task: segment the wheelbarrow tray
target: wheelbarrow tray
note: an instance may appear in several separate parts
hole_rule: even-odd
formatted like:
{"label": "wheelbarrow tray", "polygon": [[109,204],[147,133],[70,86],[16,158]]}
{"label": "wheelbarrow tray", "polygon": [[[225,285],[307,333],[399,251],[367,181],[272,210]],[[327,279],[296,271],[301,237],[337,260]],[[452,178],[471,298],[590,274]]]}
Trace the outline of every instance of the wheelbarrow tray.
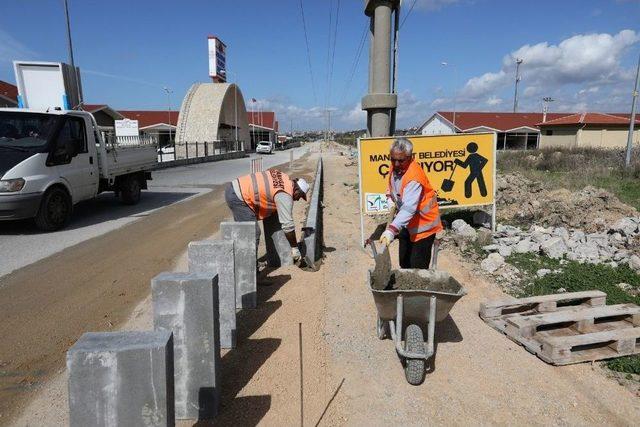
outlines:
{"label": "wheelbarrow tray", "polygon": [[373,270],[368,270],[368,285],[372,293],[378,313],[378,317],[382,320],[387,321],[396,319],[397,309],[397,296],[402,294],[404,307],[403,320],[406,324],[413,323],[424,325],[428,322],[430,310],[430,297],[435,296],[437,301],[435,318],[437,323],[445,319],[456,302],[467,293],[465,288],[447,272],[439,270],[409,269],[400,269],[391,271],[391,281],[396,274],[411,274],[425,281],[423,285],[426,289],[407,290],[401,289],[379,290],[372,287],[372,276]]}

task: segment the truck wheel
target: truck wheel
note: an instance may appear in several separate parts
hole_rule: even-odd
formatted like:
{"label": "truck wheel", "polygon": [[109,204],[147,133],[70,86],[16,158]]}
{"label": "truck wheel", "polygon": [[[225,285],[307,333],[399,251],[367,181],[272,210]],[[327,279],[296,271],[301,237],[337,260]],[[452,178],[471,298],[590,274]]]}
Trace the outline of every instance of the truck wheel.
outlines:
{"label": "truck wheel", "polygon": [[134,205],[138,203],[140,199],[141,195],[141,186],[138,177],[134,175],[130,175],[123,180],[120,186],[120,193],[121,199],[124,204],[130,205]]}
{"label": "truck wheel", "polygon": [[70,198],[66,191],[58,187],[55,187],[48,190],[42,198],[38,212],[35,218],[36,227],[43,231],[56,231],[66,226],[71,217],[72,205]]}
{"label": "truck wheel", "polygon": [[[405,334],[405,350],[410,352],[423,353],[425,352],[425,345],[421,328],[418,325],[412,324],[407,327]],[[405,365],[405,375],[408,382],[413,385],[419,385],[423,382],[425,374],[425,359],[407,359]]]}

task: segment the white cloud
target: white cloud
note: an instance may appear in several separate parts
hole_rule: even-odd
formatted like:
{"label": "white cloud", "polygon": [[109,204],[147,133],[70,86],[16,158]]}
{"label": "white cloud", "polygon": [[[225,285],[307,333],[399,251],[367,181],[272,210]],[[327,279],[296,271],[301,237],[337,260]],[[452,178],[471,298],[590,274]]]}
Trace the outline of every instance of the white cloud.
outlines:
{"label": "white cloud", "polygon": [[366,111],[362,110],[360,103],[357,103],[353,108],[346,113],[346,116],[343,116],[345,124],[348,124],[356,128],[362,128],[366,127],[366,123],[367,117]]}
{"label": "white cloud", "polygon": [[[459,0],[418,0],[415,7],[427,11],[432,11],[442,9],[442,8],[459,2]],[[409,2],[405,2],[405,6]]]}
{"label": "white cloud", "polygon": [[487,105],[492,106],[496,106],[502,104],[503,100],[502,98],[499,98],[495,96],[491,96],[486,102]]}
{"label": "white cloud", "polygon": [[1,29],[0,30],[0,64],[5,66],[12,63],[13,60],[25,60],[32,59],[37,56],[37,53],[26,46],[8,33]]}
{"label": "white cloud", "polygon": [[502,70],[496,73],[486,73],[478,77],[475,77],[468,80],[463,91],[464,95],[471,98],[481,97],[496,90],[497,89],[503,86],[510,80],[504,71]]}
{"label": "white cloud", "polygon": [[[544,42],[531,45],[527,44],[504,56],[499,70],[483,74],[469,79],[460,93],[464,96],[460,103],[472,109],[487,103],[487,99],[497,98],[512,95],[515,78],[515,65],[517,57],[524,60],[520,67],[521,78],[519,103],[521,111],[528,108],[538,111],[541,97],[548,96],[564,100],[551,106],[558,109],[560,106],[585,107],[604,110],[620,109],[619,103],[622,99],[612,96],[613,91],[617,91],[628,85],[635,75],[635,70],[622,66],[622,60],[627,52],[640,41],[640,34],[632,30],[623,30],[614,35],[605,33],[575,35],[555,44]],[[577,96],[581,96],[581,101],[573,100]]]}

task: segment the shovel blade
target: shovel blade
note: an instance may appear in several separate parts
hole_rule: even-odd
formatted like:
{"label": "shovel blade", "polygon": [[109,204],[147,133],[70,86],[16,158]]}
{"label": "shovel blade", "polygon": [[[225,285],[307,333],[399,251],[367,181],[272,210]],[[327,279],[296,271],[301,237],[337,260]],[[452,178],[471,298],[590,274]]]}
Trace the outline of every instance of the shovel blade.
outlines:
{"label": "shovel blade", "polygon": [[441,190],[445,192],[448,192],[452,190],[454,186],[454,181],[449,179],[445,179],[442,184],[441,186]]}

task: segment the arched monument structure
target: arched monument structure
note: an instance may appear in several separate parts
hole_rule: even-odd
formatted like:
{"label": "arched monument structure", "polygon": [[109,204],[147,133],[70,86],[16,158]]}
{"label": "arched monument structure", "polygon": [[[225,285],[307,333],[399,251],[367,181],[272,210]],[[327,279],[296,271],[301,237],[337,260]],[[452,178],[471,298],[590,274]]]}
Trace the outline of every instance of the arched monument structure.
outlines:
{"label": "arched monument structure", "polygon": [[188,91],[182,103],[178,120],[176,135],[176,159],[216,154],[231,151],[241,151],[250,146],[249,127],[244,99],[241,91],[235,84],[225,83],[195,83]]}

